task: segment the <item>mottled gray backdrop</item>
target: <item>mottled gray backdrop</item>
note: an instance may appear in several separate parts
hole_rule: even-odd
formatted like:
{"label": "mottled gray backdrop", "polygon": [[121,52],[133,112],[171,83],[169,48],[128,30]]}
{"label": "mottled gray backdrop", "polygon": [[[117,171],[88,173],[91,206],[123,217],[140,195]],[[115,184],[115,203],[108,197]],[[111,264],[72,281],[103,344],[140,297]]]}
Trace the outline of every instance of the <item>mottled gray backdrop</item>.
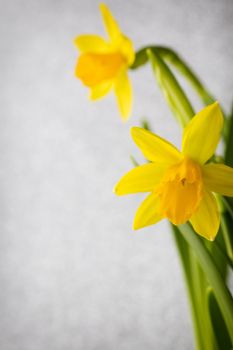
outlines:
{"label": "mottled gray backdrop", "polygon": [[[148,67],[131,74],[135,95],[133,115],[129,123],[123,125],[120,120],[113,95],[92,105],[87,99],[87,92],[73,74],[77,53],[72,43],[74,36],[83,33],[104,33],[97,0],[0,0],[0,62],[1,80],[0,103],[0,135],[1,151],[0,184],[1,188],[0,273],[0,350],[148,350],[193,349],[191,323],[178,259],[167,223],[163,222],[153,227],[134,233],[131,228],[134,212],[144,196],[136,195],[118,198],[112,192],[113,185],[125,171],[130,169],[129,153],[134,153],[140,160],[140,154],[129,138],[129,127],[140,123],[142,117],[150,117],[154,131],[178,144],[181,134],[168,109]],[[149,43],[170,45],[186,58],[228,111],[233,95],[232,45],[233,19],[233,2],[229,0],[167,1],[152,0],[118,1],[106,1],[125,32],[134,41],[137,48]],[[189,88],[189,94],[197,110],[202,106]]]}

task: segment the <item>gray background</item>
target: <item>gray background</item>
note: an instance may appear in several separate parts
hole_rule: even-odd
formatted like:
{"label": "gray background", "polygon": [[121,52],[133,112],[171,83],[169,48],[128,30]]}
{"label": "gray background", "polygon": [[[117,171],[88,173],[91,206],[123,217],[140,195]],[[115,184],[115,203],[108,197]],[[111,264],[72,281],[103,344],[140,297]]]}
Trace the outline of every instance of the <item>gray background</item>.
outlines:
{"label": "gray background", "polygon": [[[155,131],[179,145],[181,133],[166,105],[148,67],[131,74],[135,95],[133,115],[129,123],[123,125],[120,120],[113,95],[92,105],[87,99],[87,91],[73,75],[77,52],[72,43],[74,36],[83,33],[104,33],[96,0],[55,1],[49,0],[8,1],[0,0],[0,28],[1,32],[0,60],[1,82],[0,105],[1,114],[0,123],[1,162],[0,175],[1,196],[0,265],[0,350],[92,350],[193,349],[191,325],[179,263],[168,226],[165,221],[153,227],[134,233],[131,228],[134,212],[144,196],[136,195],[118,198],[113,195],[112,188],[121,175],[131,168],[128,154],[133,153],[140,159],[140,154],[129,138],[129,126],[138,124],[143,116],[149,116]],[[233,91],[232,50],[233,8],[231,0],[188,1],[184,0],[112,1],[107,2],[124,31],[134,41],[137,48],[149,43],[170,45],[186,58],[223,105],[229,110]],[[201,106],[189,89],[196,110]]]}

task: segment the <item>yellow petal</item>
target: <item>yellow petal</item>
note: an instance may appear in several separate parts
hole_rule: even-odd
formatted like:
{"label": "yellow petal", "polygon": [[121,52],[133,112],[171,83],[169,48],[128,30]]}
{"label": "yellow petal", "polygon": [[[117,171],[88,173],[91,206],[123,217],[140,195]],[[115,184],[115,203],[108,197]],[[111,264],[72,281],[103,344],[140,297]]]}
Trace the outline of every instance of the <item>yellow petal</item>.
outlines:
{"label": "yellow petal", "polygon": [[137,167],[133,169],[124,175],[114,188],[114,192],[118,195],[123,195],[132,193],[143,192],[150,192],[154,190],[159,184],[164,174],[165,168],[160,166],[154,163],[148,163],[150,164],[145,164]]}
{"label": "yellow petal", "polygon": [[119,108],[122,119],[122,120],[126,121],[129,117],[131,113],[132,105],[132,87],[126,71],[124,68],[119,74],[115,81],[115,84],[114,89],[117,100],[118,108]]}
{"label": "yellow petal", "polygon": [[107,32],[110,38],[110,45],[111,50],[116,51],[120,51],[122,54],[127,60],[127,62],[129,66],[133,64],[135,57],[135,52],[134,50],[132,41],[127,37],[123,34],[122,34],[117,22],[115,20],[107,6],[101,3],[100,8],[105,26]]}
{"label": "yellow petal", "polygon": [[220,222],[220,217],[218,209],[216,200],[213,194],[205,189],[204,194],[204,195],[199,208],[193,215],[190,220],[191,223],[195,231],[200,235],[211,241],[213,241],[215,238],[219,228]]}
{"label": "yellow petal", "polygon": [[175,164],[175,163],[179,162],[182,158],[181,154],[176,147],[167,141],[163,139],[149,131],[139,127],[132,127],[131,130],[131,134],[134,141],[138,147],[139,147],[143,154],[148,160],[169,165]]}
{"label": "yellow petal", "polygon": [[204,166],[203,166],[202,170],[204,183],[207,189],[213,192],[219,193],[223,195],[229,196],[233,196],[233,168],[230,167],[223,164],[208,164]]}
{"label": "yellow petal", "polygon": [[91,87],[90,92],[89,98],[92,100],[96,100],[101,98],[105,96],[111,89],[113,85],[113,83],[112,81],[108,81],[97,85],[93,87]]}
{"label": "yellow petal", "polygon": [[184,130],[182,145],[182,150],[183,154],[202,164],[203,164],[213,155],[219,141],[221,131],[223,123],[223,118],[221,110],[217,101],[201,110],[198,114],[195,115]]}
{"label": "yellow petal", "polygon": [[109,36],[111,41],[113,41],[117,39],[120,34],[121,36],[121,32],[117,22],[116,21],[112,15],[109,9],[104,3],[100,4],[100,9],[104,23],[106,30]]}
{"label": "yellow petal", "polygon": [[74,39],[74,45],[81,51],[79,52],[85,53],[89,52],[94,53],[101,53],[110,51],[110,47],[108,43],[102,38],[100,36],[94,35],[81,35]]}
{"label": "yellow petal", "polygon": [[159,212],[159,198],[153,193],[151,193],[141,204],[138,209],[135,216],[133,225],[133,229],[136,230],[156,223],[162,219],[162,217]]}

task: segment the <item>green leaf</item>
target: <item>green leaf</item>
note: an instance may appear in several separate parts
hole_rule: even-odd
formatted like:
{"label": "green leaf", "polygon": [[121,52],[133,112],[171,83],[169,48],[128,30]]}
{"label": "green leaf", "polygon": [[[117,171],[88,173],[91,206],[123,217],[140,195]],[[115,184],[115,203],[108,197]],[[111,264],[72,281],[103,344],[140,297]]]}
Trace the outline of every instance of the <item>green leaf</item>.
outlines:
{"label": "green leaf", "polygon": [[207,291],[208,304],[210,317],[211,318],[211,322],[216,341],[220,350],[229,349],[231,349],[231,340],[225,323],[223,317],[212,288],[210,286]]}
{"label": "green leaf", "polygon": [[186,224],[181,226],[180,224],[179,229],[182,235],[192,248],[204,272],[209,283],[213,289],[219,306],[223,316],[233,345],[233,298],[222,277],[210,253],[204,244],[202,240],[193,230],[190,225]]}
{"label": "green leaf", "polygon": [[[225,151],[225,164],[231,167],[233,167],[233,106],[232,104],[232,109],[230,114],[229,116],[225,121],[224,125],[225,125],[226,144]],[[233,210],[233,198],[225,197],[224,196],[224,201],[226,205],[226,207],[229,211],[229,212],[232,216]]]}
{"label": "green leaf", "polygon": [[225,153],[225,164],[229,166],[233,167],[233,107],[232,105],[232,110],[230,116],[226,119],[225,123],[227,124],[227,135]]}
{"label": "green leaf", "polygon": [[233,222],[229,212],[223,212],[221,215],[221,229],[223,236],[225,244],[226,251],[227,255],[231,261],[232,263],[233,261],[233,239],[232,235],[233,229]]}
{"label": "green leaf", "polygon": [[207,247],[211,253],[213,259],[218,269],[221,274],[224,281],[226,280],[227,274],[227,267],[229,263],[231,267],[232,266],[231,261],[227,255],[226,249],[225,246],[225,241],[224,241],[222,229],[221,228],[214,242],[205,241],[204,243]]}

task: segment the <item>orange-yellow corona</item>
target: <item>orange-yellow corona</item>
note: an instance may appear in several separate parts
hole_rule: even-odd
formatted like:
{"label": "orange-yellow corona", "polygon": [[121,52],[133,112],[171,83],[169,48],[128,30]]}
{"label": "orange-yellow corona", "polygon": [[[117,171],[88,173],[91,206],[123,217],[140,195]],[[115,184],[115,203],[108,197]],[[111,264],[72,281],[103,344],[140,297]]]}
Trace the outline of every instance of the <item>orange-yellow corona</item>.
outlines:
{"label": "orange-yellow corona", "polygon": [[145,157],[150,162],[135,168],[121,178],[114,190],[117,195],[122,195],[139,192],[151,192],[138,209],[135,217],[133,227],[137,229],[154,224],[164,218],[169,219],[174,225],[179,225],[189,221],[197,233],[209,240],[214,240],[219,228],[220,220],[216,199],[213,193],[217,193],[228,196],[233,196],[233,169],[223,164],[207,163],[213,155],[218,144],[223,123],[223,117],[218,103],[215,102],[195,115],[184,130],[181,152],[169,142],[146,130],[138,127],[132,127],[131,132],[134,141]]}

